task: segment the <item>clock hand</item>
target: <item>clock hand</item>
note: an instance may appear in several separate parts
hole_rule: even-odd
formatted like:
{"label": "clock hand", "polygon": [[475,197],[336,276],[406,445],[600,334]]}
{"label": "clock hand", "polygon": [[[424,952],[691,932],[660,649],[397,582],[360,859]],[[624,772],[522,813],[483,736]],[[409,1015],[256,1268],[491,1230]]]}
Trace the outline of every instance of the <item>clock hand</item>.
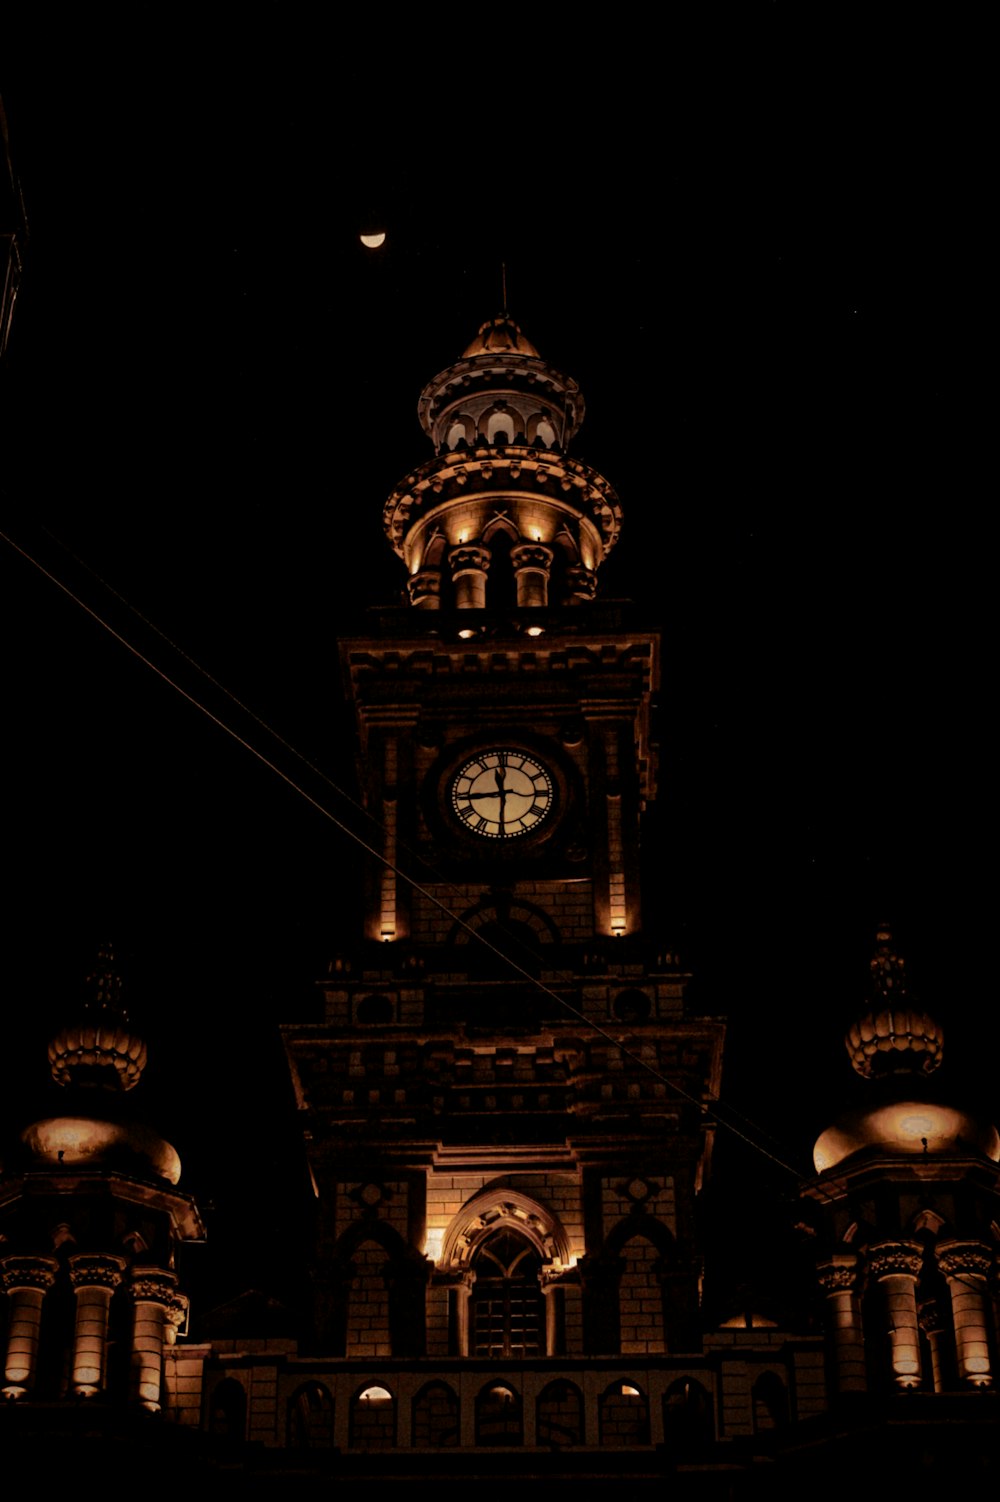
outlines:
{"label": "clock hand", "polygon": [[495,769],[495,777],[500,803],[499,822],[502,827],[505,821],[505,806],[507,794],[507,790],[505,784],[505,768],[503,763]]}

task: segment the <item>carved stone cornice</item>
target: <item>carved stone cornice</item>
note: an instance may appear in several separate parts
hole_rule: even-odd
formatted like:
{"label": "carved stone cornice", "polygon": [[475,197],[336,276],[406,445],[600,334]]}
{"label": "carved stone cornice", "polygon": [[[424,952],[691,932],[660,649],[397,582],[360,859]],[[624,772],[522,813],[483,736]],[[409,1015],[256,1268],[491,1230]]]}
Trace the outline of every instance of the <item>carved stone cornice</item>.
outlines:
{"label": "carved stone cornice", "polygon": [[0,1281],[7,1292],[12,1293],[18,1289],[29,1288],[44,1291],[51,1287],[59,1270],[59,1263],[55,1258],[26,1254],[12,1254],[4,1258],[0,1264]]}
{"label": "carved stone cornice", "polygon": [[383,519],[387,538],[400,557],[405,555],[407,535],[438,508],[460,499],[464,504],[477,496],[533,499],[541,494],[563,515],[576,518],[592,527],[606,556],[618,539],[623,513],[617,494],[607,480],[588,465],[558,453],[510,445],[502,449],[484,447],[441,456],[412,471],[396,486],[385,504]]}
{"label": "carved stone cornice", "polygon": [[817,1266],[817,1276],[824,1293],[830,1295],[853,1291],[857,1285],[858,1261],[856,1254],[849,1254],[837,1254]]}
{"label": "carved stone cornice", "polygon": [[177,1278],[175,1274],[166,1270],[144,1268],[133,1270],[128,1289],[129,1294],[134,1303],[146,1302],[168,1307],[176,1296]]}
{"label": "carved stone cornice", "polygon": [[114,1290],[121,1283],[127,1264],[126,1259],[112,1254],[95,1254],[83,1253],[72,1256],[69,1260],[70,1280],[75,1290],[84,1287],[100,1287]]}
{"label": "carved stone cornice", "polygon": [[994,1266],[994,1258],[991,1248],[978,1241],[952,1240],[937,1244],[935,1252],[939,1267],[946,1278],[976,1277],[986,1279]]}
{"label": "carved stone cornice", "polygon": [[453,577],[467,571],[481,572],[485,573],[489,568],[491,556],[488,549],[480,546],[472,545],[461,545],[451,550],[447,557]]}
{"label": "carved stone cornice", "polygon": [[868,1267],[874,1277],[881,1280],[886,1277],[896,1275],[908,1276],[916,1279],[919,1275],[923,1264],[924,1256],[923,1249],[919,1243],[903,1240],[883,1242],[869,1247],[867,1253]]}
{"label": "carved stone cornice", "polygon": [[511,549],[510,556],[512,565],[516,571],[531,569],[543,570],[547,573],[551,565],[554,554],[552,549],[538,543],[528,543],[518,545]]}

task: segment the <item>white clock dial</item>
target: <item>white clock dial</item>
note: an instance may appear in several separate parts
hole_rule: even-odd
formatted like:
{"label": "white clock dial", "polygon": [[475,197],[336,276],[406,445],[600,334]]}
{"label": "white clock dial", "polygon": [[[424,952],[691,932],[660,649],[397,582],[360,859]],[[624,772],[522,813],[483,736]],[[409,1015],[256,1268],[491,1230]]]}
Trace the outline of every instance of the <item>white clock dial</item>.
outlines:
{"label": "white clock dial", "polygon": [[499,748],[483,752],[467,761],[452,778],[451,801],[455,812],[465,828],[483,837],[508,839],[525,835],[535,829],[550,814],[553,804],[553,781],[547,770],[536,760],[522,751],[511,748]]}

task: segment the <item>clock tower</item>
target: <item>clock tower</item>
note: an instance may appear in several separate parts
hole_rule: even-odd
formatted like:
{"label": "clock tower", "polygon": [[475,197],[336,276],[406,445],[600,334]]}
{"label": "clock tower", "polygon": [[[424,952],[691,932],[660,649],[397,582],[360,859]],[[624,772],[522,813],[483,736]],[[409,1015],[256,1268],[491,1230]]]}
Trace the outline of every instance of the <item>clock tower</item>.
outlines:
{"label": "clock tower", "polygon": [[598,571],[619,537],[623,510],[609,482],[568,452],[585,414],[579,386],[546,362],[507,315],[486,322],[460,359],[427,383],[418,411],[434,453],[396,486],[383,508],[386,535],[406,570],[409,604],[370,611],[360,631],[340,643],[340,664],[356,727],[359,776],[368,816],[363,934],[330,961],[322,1022],[286,1027],[285,1036],[318,1203],[313,1341],[317,1352],[350,1364],[349,1390],[334,1411],[345,1447],[412,1446],[655,1445],[685,1360],[697,1359],[701,1265],[693,1211],[710,1163],[711,1122],[704,1105],[718,1090],[724,1025],[685,1011],[686,974],[644,921],[639,876],[640,816],[657,791],[651,704],[659,678],[659,634],[630,603],[600,601]]}

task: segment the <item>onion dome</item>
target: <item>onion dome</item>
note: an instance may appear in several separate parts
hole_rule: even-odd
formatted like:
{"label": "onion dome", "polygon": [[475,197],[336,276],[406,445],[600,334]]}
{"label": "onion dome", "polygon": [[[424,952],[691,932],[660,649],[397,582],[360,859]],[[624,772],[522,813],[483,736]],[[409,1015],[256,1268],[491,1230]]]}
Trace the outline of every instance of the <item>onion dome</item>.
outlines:
{"label": "onion dome", "polygon": [[21,1141],[35,1167],[59,1174],[97,1170],[178,1183],[182,1166],[175,1148],[152,1129],[133,1119],[131,1102],[121,1098],[140,1081],[146,1062],[146,1045],[130,1024],[121,997],[121,984],[110,945],[101,947],[93,973],[87,978],[84,998],[47,1046],[52,1077],[58,1085],[71,1089],[65,1112],[33,1122],[21,1132]]}
{"label": "onion dome", "polygon": [[21,1134],[21,1141],[35,1164],[65,1172],[94,1169],[117,1169],[144,1177],[152,1175],[177,1185],[181,1174],[180,1158],[173,1146],[153,1130],[137,1122],[110,1121],[83,1116],[69,1115],[42,1119],[29,1125]]}
{"label": "onion dome", "polygon": [[862,1015],[849,1026],[845,1042],[854,1070],[867,1082],[864,1100],[845,1110],[817,1139],[813,1153],[816,1170],[822,1173],[865,1149],[896,1157],[928,1156],[934,1154],[977,1154],[1000,1162],[1000,1136],[990,1120],[950,1100],[929,1076],[941,1063],[944,1034],[932,1016],[908,995],[904,961],[895,951],[888,926],[879,926],[876,951],[872,960],[869,1003]]}
{"label": "onion dome", "polygon": [[914,1005],[908,995],[904,959],[895,952],[889,927],[883,924],[878,928],[876,953],[870,963],[871,977],[869,1002],[862,1015],[850,1025],[844,1041],[853,1067],[863,1078],[904,1070],[930,1074],[941,1064],[944,1033],[934,1019],[921,1007]]}
{"label": "onion dome", "polygon": [[97,1087],[114,1091],[129,1091],[139,1082],[146,1064],[146,1044],[130,1025],[121,998],[121,981],[115,970],[111,946],[101,946],[94,972],[86,979],[87,995],[72,1021],[60,1028],[48,1045],[48,1057],[52,1076],[57,1084]]}

